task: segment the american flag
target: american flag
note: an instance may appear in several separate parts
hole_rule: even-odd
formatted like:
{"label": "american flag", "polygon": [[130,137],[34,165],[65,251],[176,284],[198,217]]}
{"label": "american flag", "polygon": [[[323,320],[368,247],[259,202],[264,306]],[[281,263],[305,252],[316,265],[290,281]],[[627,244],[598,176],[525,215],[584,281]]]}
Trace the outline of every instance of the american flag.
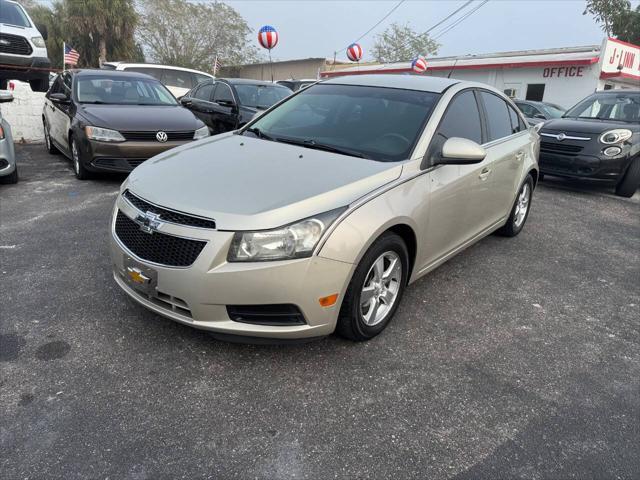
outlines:
{"label": "american flag", "polygon": [[77,65],[79,58],[79,53],[69,45],[65,43],[64,52],[64,63],[68,65]]}
{"label": "american flag", "polygon": [[213,71],[214,75],[216,75],[218,70],[222,67],[222,63],[219,59],[218,56],[216,56],[214,62]]}

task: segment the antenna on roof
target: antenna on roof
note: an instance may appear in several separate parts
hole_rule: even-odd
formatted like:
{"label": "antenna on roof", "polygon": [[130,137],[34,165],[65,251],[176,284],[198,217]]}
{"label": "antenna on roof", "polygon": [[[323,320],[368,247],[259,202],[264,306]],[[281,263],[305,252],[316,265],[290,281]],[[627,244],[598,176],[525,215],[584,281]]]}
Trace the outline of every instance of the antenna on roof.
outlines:
{"label": "antenna on roof", "polygon": [[453,71],[454,70],[458,60],[460,59],[458,58],[456,58],[448,75],[447,76],[448,80],[450,78]]}

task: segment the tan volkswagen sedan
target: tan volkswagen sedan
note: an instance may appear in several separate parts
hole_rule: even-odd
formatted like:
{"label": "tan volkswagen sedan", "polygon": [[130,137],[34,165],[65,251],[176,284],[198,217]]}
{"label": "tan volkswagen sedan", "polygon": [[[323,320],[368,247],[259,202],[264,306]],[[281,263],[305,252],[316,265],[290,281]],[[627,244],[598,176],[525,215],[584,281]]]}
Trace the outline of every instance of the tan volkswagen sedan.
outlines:
{"label": "tan volkswagen sedan", "polygon": [[115,281],[132,299],[160,315],[229,338],[285,340],[316,337],[336,332],[354,340],[366,340],[382,332],[394,315],[406,286],[480,239],[496,231],[506,236],[518,235],[526,221],[538,173],[539,139],[507,97],[486,85],[419,76],[365,75],[337,78],[308,87],[280,102],[242,129],[172,149],[145,162],[122,185],[111,223],[111,250]]}

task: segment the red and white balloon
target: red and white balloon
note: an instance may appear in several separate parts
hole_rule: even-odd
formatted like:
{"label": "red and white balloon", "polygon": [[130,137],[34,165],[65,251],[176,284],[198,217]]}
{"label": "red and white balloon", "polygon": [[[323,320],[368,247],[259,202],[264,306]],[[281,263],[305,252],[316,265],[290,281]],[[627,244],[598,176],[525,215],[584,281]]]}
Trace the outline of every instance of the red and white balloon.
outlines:
{"label": "red and white balloon", "polygon": [[266,49],[271,50],[277,45],[278,41],[278,34],[274,27],[267,25],[261,27],[258,33],[258,40],[261,46]]}
{"label": "red and white balloon", "polygon": [[423,73],[427,68],[427,63],[425,58],[420,56],[419,56],[413,60],[411,64],[411,67],[414,72],[419,73]]}
{"label": "red and white balloon", "polygon": [[351,61],[358,62],[360,61],[363,55],[363,50],[361,46],[357,43],[352,43],[347,49],[347,56]]}

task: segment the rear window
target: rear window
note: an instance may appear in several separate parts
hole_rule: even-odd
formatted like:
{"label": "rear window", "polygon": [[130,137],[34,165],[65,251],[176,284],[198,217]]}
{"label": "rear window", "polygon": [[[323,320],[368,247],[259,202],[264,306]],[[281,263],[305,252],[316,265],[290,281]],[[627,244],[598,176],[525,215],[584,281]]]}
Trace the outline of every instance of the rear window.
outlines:
{"label": "rear window", "polygon": [[22,27],[31,27],[29,20],[22,8],[17,4],[8,2],[4,0],[0,0],[0,23]]}
{"label": "rear window", "polygon": [[141,67],[125,67],[123,70],[130,72],[142,73],[149,75],[158,80],[161,80],[162,74],[162,70],[157,68]]}

